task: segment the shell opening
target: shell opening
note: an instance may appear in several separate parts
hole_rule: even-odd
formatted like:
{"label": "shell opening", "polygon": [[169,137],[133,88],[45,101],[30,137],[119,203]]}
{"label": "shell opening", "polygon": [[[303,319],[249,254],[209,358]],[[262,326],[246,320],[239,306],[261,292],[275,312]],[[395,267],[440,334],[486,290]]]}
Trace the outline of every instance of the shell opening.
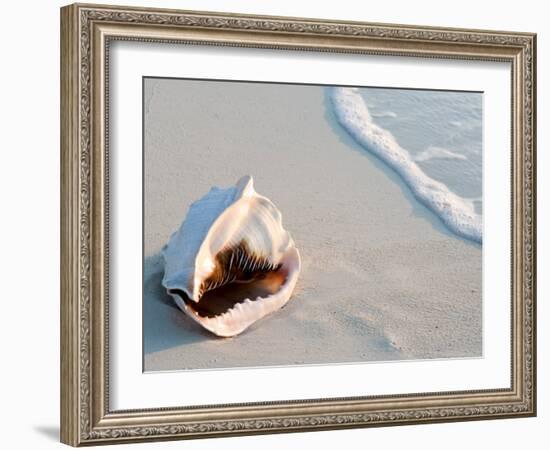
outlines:
{"label": "shell opening", "polygon": [[190,310],[202,317],[206,317],[211,318],[219,316],[232,310],[237,304],[241,304],[248,301],[252,302],[256,302],[275,294],[286,281],[286,274],[281,270],[266,273],[247,282],[233,282],[225,285],[205,292],[198,303],[194,302],[181,290],[173,290],[172,293],[179,295]]}
{"label": "shell opening", "polygon": [[211,274],[201,283],[196,300],[191,299],[183,290],[173,289],[169,292],[178,295],[191,310],[202,317],[216,317],[229,311],[239,303],[265,298],[277,292],[287,279],[287,271],[282,268],[282,264],[275,264],[265,257],[252,253],[245,241],[241,241],[238,245],[224,249],[215,256],[214,268]]}

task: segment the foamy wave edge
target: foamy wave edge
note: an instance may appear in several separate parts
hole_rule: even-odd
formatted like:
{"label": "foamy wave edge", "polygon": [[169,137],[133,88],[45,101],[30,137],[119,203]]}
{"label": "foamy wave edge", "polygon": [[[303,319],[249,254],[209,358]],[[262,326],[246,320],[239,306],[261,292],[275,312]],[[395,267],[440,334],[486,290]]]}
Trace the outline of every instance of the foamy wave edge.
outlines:
{"label": "foamy wave edge", "polygon": [[482,219],[480,215],[476,214],[473,203],[466,200],[451,191],[445,184],[431,178],[415,163],[408,151],[400,146],[392,134],[374,123],[367,106],[356,88],[333,88],[328,88],[335,115],[340,124],[360,145],[383,161],[399,174],[418,200],[434,212],[451,231],[460,236],[478,243],[482,244]]}

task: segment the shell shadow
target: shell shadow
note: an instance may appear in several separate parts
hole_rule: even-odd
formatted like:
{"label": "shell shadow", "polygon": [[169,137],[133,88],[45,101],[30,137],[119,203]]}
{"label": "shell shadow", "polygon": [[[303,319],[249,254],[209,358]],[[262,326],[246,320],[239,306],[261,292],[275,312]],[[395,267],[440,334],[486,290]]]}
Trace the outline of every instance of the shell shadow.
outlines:
{"label": "shell shadow", "polygon": [[187,317],[175,304],[162,285],[162,279],[164,272],[163,262],[160,253],[144,258],[143,269],[143,317],[142,321],[143,339],[143,353],[147,354],[179,346],[215,339],[216,337],[204,330],[197,324]]}

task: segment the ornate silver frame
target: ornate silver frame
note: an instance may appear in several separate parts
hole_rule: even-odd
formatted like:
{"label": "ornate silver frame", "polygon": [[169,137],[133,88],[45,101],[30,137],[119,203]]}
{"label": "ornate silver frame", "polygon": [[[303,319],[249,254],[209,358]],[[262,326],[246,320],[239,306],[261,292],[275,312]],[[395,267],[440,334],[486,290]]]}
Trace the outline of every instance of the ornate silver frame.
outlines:
{"label": "ornate silver frame", "polygon": [[[61,405],[61,441],[74,446],[152,440],[206,437],[465,420],[534,416],[536,412],[536,210],[535,112],[536,62],[536,34],[320,20],[75,4],[61,8]],[[512,65],[512,305],[512,383],[509,389],[333,399],[150,410],[110,411],[108,395],[108,303],[106,294],[109,281],[107,267],[108,187],[108,111],[106,107],[109,43],[114,40],[132,40],[336,52],[507,61]]]}

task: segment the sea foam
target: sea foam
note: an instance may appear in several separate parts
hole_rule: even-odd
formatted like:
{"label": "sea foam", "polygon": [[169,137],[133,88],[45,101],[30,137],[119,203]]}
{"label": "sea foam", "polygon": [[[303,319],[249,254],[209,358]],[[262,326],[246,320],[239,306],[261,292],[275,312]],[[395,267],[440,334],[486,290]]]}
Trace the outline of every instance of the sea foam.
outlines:
{"label": "sea foam", "polygon": [[444,159],[465,160],[467,159],[466,155],[458,153],[453,152],[447,149],[435,146],[429,146],[428,148],[415,156],[414,160],[418,162],[426,161],[434,159]]}
{"label": "sea foam", "polygon": [[401,147],[393,135],[373,122],[372,117],[366,104],[356,88],[346,88],[332,87],[329,92],[336,118],[340,124],[360,145],[383,161],[399,174],[418,200],[434,212],[453,233],[468,239],[482,244],[482,219],[480,215],[476,214],[473,202],[462,198],[453,192],[443,183],[433,179],[424,173],[413,159],[408,151]]}

